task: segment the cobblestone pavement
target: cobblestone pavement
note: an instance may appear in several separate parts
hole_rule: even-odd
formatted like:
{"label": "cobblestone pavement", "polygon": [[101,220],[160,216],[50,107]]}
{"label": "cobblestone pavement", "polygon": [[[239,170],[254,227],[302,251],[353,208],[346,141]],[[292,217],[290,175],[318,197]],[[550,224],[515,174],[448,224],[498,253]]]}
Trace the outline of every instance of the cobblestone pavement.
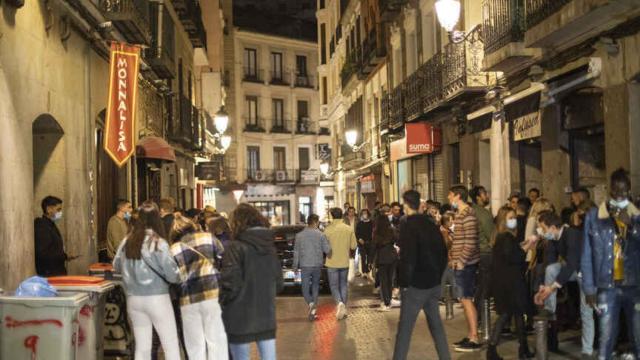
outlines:
{"label": "cobblestone pavement", "polygon": [[[372,290],[370,285],[352,286],[348,305],[349,315],[345,321],[336,321],[335,316],[335,306],[331,297],[323,294],[319,302],[319,321],[308,322],[305,302],[296,291],[289,291],[287,295],[280,296],[277,301],[278,335],[277,334],[278,360],[296,360],[391,359],[399,313],[399,308],[388,312],[378,312],[379,300],[371,294]],[[437,359],[435,348],[428,331],[424,314],[420,314],[414,331],[409,359]],[[454,319],[445,322],[449,343],[462,339],[466,334],[466,327],[462,310],[456,306]],[[574,332],[570,334],[562,333],[560,348],[572,353],[563,355],[551,354],[549,359],[579,359],[579,334]],[[499,353],[506,359],[517,359],[517,342],[512,337],[503,341],[499,348]],[[485,359],[484,351],[464,354],[456,353],[451,349],[453,359],[469,360],[474,359]],[[534,336],[530,335],[529,339],[530,347],[534,347]],[[444,307],[440,309],[444,320]]]}

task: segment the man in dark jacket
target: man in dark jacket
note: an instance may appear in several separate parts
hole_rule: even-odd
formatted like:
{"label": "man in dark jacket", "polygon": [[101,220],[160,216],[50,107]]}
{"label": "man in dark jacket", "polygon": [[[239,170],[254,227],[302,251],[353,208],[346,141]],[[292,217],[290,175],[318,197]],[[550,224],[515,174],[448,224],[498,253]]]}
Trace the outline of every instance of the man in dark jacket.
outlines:
{"label": "man in dark jacket", "polygon": [[368,209],[363,209],[360,213],[360,221],[356,224],[355,233],[358,244],[358,251],[360,255],[362,274],[363,276],[368,277],[369,275],[372,258],[371,254],[372,250],[373,223],[370,217],[370,213]]}
{"label": "man in dark jacket", "polygon": [[36,273],[40,276],[46,277],[63,275],[67,275],[66,265],[66,261],[75,259],[77,257],[70,257],[65,253],[63,240],[60,232],[55,223],[62,219],[62,200],[53,196],[47,196],[42,200],[41,205],[43,216],[34,220],[35,250],[35,259]]}
{"label": "man in dark jacket", "polygon": [[411,190],[403,194],[406,219],[400,226],[400,262],[399,283],[402,289],[401,297],[402,301],[393,359],[398,360],[406,359],[409,350],[411,338],[416,319],[421,309],[425,312],[431,334],[440,360],[450,359],[450,355],[445,331],[439,311],[438,302],[442,293],[440,284],[444,270],[447,264],[447,250],[440,231],[426,215],[418,213],[420,202],[420,195],[417,191]]}
{"label": "man in dark jacket", "polygon": [[590,209],[585,218],[583,251],[580,264],[582,275],[582,283],[587,303],[593,307],[597,307],[600,328],[599,359],[611,359],[618,332],[620,312],[623,311],[632,332],[635,357],[640,358],[640,330],[640,317],[637,312],[640,307],[640,274],[638,270],[640,265],[640,211],[629,201],[631,185],[628,173],[623,169],[618,169],[611,174],[610,185],[610,197],[597,208]]}
{"label": "man in dark jacket", "polygon": [[222,315],[230,346],[255,342],[260,342],[275,339],[276,333],[276,326],[275,301],[276,293],[282,290],[283,284],[281,265],[277,255],[273,240],[274,235],[271,229],[257,227],[252,227],[237,235],[225,250],[222,262],[219,300],[222,307]]}
{"label": "man in dark jacket", "polygon": [[[580,259],[582,251],[583,239],[579,230],[564,225],[561,218],[553,212],[543,212],[539,219],[539,225],[547,241],[558,241],[555,247],[557,254],[552,257],[558,260],[546,266],[545,273],[545,285],[541,287],[536,297],[536,304],[541,305],[544,300],[544,310],[541,315],[551,318],[552,322],[556,309],[556,299],[557,289],[561,288],[569,281],[579,280],[578,273],[580,269]],[[585,296],[581,282],[579,281],[581,302],[580,306],[582,326],[582,350],[583,358],[590,358],[593,353],[593,344],[595,333],[593,310],[586,302]],[[558,340],[554,338],[551,344],[556,344]],[[556,336],[556,332],[552,330],[552,336]]]}

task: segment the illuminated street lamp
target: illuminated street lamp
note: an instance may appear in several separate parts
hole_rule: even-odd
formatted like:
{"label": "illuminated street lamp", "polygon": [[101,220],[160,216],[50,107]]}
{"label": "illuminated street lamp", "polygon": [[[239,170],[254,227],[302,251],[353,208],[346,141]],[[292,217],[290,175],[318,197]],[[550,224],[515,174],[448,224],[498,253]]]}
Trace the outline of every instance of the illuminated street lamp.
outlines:
{"label": "illuminated street lamp", "polygon": [[224,135],[220,137],[220,143],[221,149],[223,153],[227,151],[230,146],[232,141],[231,136],[228,135]]}
{"label": "illuminated street lamp", "polygon": [[219,134],[223,134],[227,129],[229,121],[229,116],[224,107],[225,106],[221,106],[220,110],[215,114],[214,120],[214,124],[216,129]]}
{"label": "illuminated street lamp", "polygon": [[368,141],[366,141],[359,145],[356,145],[358,134],[357,130],[353,129],[352,129],[345,131],[345,138],[347,145],[351,147],[353,152],[359,152],[364,145],[368,143]]}
{"label": "illuminated street lamp", "polygon": [[436,0],[435,6],[437,17],[440,24],[449,34],[451,41],[455,43],[461,42],[465,36],[465,32],[456,30],[454,29],[460,19],[461,9],[461,5],[459,0]]}

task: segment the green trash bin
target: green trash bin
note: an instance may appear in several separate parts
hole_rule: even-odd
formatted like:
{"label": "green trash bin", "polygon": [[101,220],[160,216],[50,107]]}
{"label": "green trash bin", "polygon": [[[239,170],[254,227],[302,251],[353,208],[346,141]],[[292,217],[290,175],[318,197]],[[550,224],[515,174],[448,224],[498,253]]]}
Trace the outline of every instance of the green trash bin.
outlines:
{"label": "green trash bin", "polygon": [[0,296],[0,359],[9,359],[13,360],[32,359],[82,360],[77,351],[83,346],[85,340],[80,332],[80,310],[89,303],[89,296],[85,293],[67,293],[57,297],[17,297],[10,293],[6,293]]}
{"label": "green trash bin", "polygon": [[60,294],[65,294],[77,292],[86,293],[89,297],[89,302],[81,308],[79,321],[85,341],[83,346],[78,349],[79,359],[85,360],[102,360],[104,357],[104,326],[106,299],[108,293],[114,289],[115,285],[112,281],[105,281],[92,285],[59,285],[53,284]]}

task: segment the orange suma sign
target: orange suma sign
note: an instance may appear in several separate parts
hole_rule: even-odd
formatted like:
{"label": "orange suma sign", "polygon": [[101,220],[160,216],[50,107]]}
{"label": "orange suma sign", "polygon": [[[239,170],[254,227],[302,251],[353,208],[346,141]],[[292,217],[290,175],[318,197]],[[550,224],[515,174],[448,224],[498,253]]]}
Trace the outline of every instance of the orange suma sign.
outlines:
{"label": "orange suma sign", "polygon": [[135,146],[135,123],[137,95],[137,82],[139,67],[140,47],[115,42],[111,44],[108,103],[106,117],[104,149],[119,167],[125,164],[133,153]]}

